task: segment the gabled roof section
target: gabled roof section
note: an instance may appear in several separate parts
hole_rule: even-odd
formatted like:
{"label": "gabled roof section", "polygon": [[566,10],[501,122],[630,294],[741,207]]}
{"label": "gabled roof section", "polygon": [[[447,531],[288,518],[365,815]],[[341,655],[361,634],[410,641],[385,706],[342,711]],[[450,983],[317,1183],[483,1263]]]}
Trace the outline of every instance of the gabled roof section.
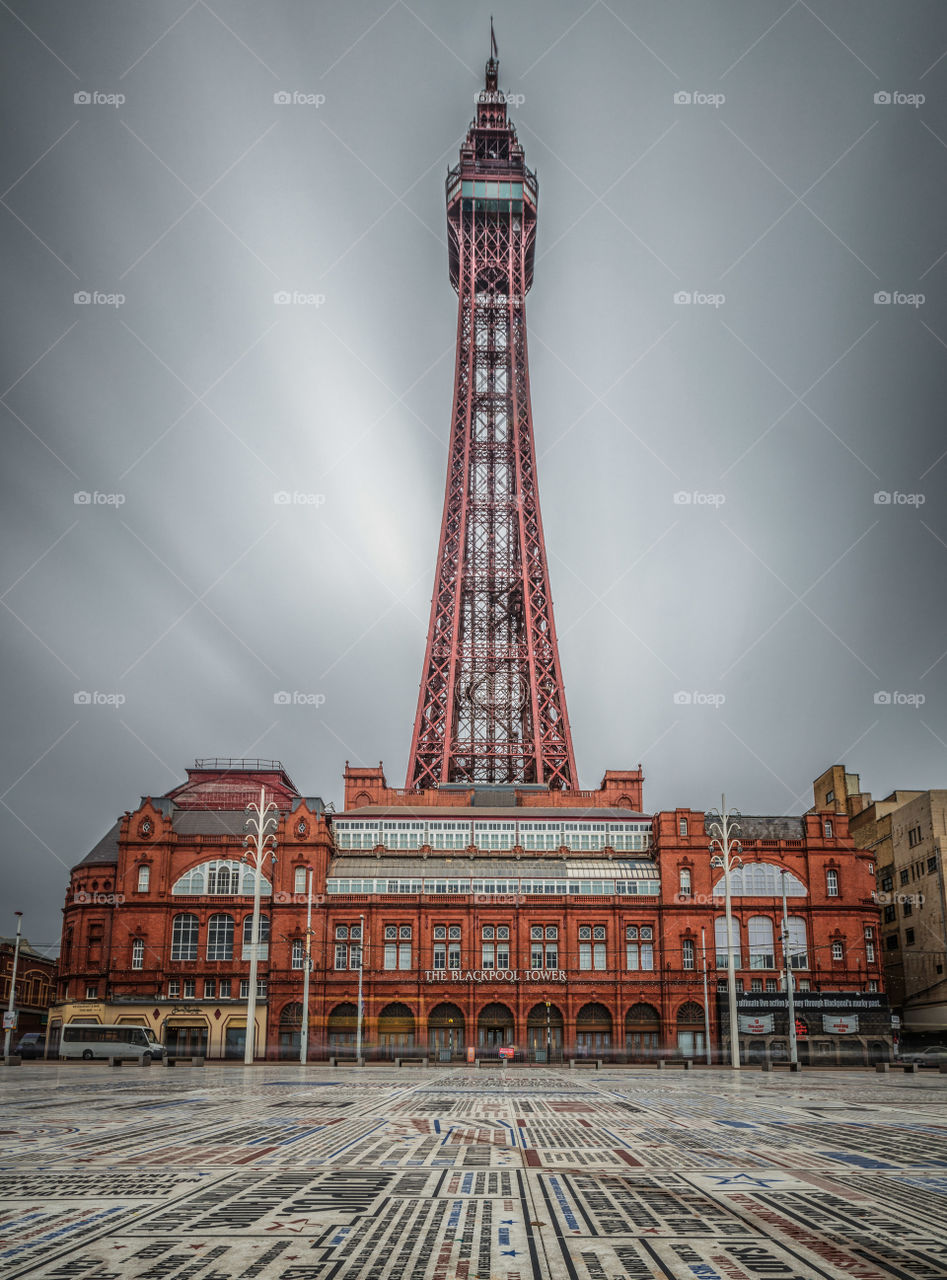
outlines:
{"label": "gabled roof section", "polygon": [[193,768],[187,768],[188,778],[186,782],[168,792],[164,798],[171,800],[177,809],[235,811],[244,809],[249,803],[258,801],[261,787],[265,789],[267,802],[273,801],[281,811],[290,811],[300,794],[280,761],[276,760],[225,758],[197,758]]}
{"label": "gabled roof section", "polygon": [[119,819],[112,827],[99,841],[93,848],[76,866],[105,865],[117,865],[119,853],[119,840],[121,823]]}

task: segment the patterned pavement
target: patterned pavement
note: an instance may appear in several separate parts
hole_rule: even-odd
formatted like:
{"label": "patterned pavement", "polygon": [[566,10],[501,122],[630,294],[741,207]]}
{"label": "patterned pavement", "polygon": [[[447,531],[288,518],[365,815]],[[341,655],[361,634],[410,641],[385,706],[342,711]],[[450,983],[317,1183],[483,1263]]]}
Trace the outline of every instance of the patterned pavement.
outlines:
{"label": "patterned pavement", "polygon": [[812,1071],[807,1074],[673,1070],[449,1069],[266,1066],[157,1067],[27,1064],[1,1073],[0,1276],[68,1280],[478,1280],[560,1277],[576,1280],[641,1280],[655,1276],[729,1280],[833,1278],[947,1280],[947,1075]]}

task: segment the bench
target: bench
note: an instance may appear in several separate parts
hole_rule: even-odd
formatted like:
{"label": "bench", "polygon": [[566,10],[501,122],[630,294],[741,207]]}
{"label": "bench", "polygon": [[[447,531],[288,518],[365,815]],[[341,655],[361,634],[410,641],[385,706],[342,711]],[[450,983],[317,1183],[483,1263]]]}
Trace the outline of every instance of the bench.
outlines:
{"label": "bench", "polygon": [[569,1069],[584,1068],[588,1068],[596,1070],[602,1069],[602,1059],[577,1059],[573,1058],[569,1060]]}
{"label": "bench", "polygon": [[686,1070],[692,1069],[693,1065],[693,1061],[689,1059],[672,1059],[659,1059],[655,1064],[657,1069],[663,1069],[675,1066],[679,1066]]}
{"label": "bench", "polygon": [[919,1064],[915,1062],[906,1063],[900,1064],[904,1073],[912,1073],[910,1074],[918,1073],[919,1069]]}
{"label": "bench", "polygon": [[12,1053],[5,1056],[3,1060],[5,1066],[18,1066],[22,1064],[22,1057],[18,1054]]}
{"label": "bench", "polygon": [[429,1065],[427,1057],[406,1057],[393,1059],[395,1068],[400,1068],[404,1066],[410,1066],[414,1065],[425,1068]]}
{"label": "bench", "polygon": [[164,1062],[167,1067],[172,1067],[179,1063],[187,1063],[193,1066],[204,1066],[205,1062],[204,1056],[173,1055],[167,1054],[164,1059]]}

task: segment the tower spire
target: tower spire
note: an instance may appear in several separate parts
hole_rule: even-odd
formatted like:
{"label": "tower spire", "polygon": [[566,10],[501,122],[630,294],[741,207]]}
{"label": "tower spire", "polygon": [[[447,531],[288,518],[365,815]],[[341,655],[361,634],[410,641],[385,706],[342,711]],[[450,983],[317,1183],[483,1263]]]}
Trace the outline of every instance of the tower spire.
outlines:
{"label": "tower spire", "polygon": [[577,780],[559,661],[537,487],[528,370],[525,301],[533,276],[538,190],[497,85],[496,39],[491,19],[491,51],[484,90],[477,96],[475,117],[446,181],[450,281],[458,294],[458,329],[448,474],[425,659],[407,777],[408,789],[425,789],[445,783],[530,784],[574,790]]}

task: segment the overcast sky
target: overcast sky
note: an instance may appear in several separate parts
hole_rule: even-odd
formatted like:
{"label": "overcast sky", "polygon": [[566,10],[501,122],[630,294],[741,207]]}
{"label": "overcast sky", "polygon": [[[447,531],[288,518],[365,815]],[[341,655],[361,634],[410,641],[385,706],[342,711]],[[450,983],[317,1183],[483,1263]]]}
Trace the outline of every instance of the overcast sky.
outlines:
{"label": "overcast sky", "polygon": [[[279,757],[301,790],[341,804],[343,762],[384,763],[390,783],[403,785],[421,670],[445,477],[457,303],[447,275],[443,177],[469,124],[488,49],[489,3],[252,0],[10,0],[0,8],[4,134],[0,179],[6,308],[0,370],[3,447],[0,796],[5,909],[22,908],[31,941],[56,943],[67,873],[124,810],[177,784],[196,755]],[[540,189],[536,276],[528,307],[531,381],[541,496],[567,699],[581,784],[596,787],[605,768],[644,766],[646,808],[731,803],[753,813],[799,813],[810,803],[812,778],[841,761],[872,791],[947,785],[945,693],[947,262],[947,8],[941,0],[494,1],[502,87]]]}

